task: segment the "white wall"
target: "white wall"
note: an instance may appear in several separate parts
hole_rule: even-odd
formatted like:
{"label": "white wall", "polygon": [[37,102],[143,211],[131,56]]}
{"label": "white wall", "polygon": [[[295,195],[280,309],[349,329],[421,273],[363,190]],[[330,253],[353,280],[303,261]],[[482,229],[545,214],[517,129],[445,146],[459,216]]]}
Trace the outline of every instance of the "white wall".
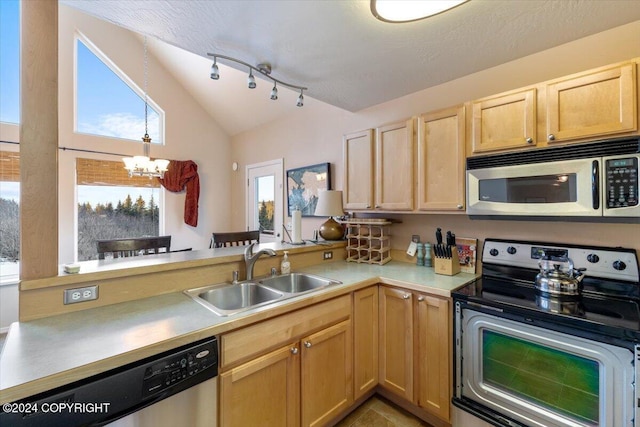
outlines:
{"label": "white wall", "polygon": [[[207,248],[212,230],[229,228],[230,222],[229,208],[219,208],[230,204],[230,138],[187,92],[172,75],[165,70],[150,53],[148,63],[148,94],[165,112],[165,146],[151,146],[151,156],[179,160],[193,160],[197,163],[201,188],[199,203],[199,219],[197,228],[183,223],[185,193],[172,193],[164,190],[164,234],[172,235],[172,249],[192,248],[197,249]],[[60,4],[59,12],[59,146],[79,148],[130,155],[139,155],[142,151],[142,143],[74,133],[74,36],[78,30],[90,40],[139,86],[143,88],[143,46],[141,37],[130,31],[84,14],[74,9]],[[73,261],[76,253],[75,221],[76,215],[75,172],[75,158],[79,157],[114,160],[118,157],[68,151],[59,151],[59,264]]]}
{"label": "white wall", "polygon": [[[343,190],[342,138],[344,134],[376,127],[475,99],[547,80],[640,56],[640,21],[626,25],[531,55],[354,113],[345,111],[306,97],[304,107],[291,116],[234,136],[232,158],[241,165],[240,172],[244,165],[281,157],[285,158],[285,169],[324,162],[332,162],[334,189]],[[392,226],[392,248],[406,249],[412,234],[421,234],[423,241],[433,241],[436,227],[454,230],[459,237],[496,237],[564,241],[586,244],[603,244],[605,240],[612,244],[640,248],[640,226],[627,224],[598,224],[520,221],[470,221],[466,215],[451,215],[408,214],[393,216],[403,222]],[[233,228],[241,228],[244,220],[245,187],[242,174],[236,173],[232,180]],[[302,218],[303,238],[311,238],[312,232],[324,219]]]}

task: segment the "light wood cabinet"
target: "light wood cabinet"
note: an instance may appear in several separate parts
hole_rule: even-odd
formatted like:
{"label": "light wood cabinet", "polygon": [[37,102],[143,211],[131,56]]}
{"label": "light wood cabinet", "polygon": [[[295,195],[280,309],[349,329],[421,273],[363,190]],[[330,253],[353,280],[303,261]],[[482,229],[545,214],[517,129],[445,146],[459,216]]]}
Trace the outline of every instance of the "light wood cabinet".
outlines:
{"label": "light wood cabinet", "polygon": [[413,209],[414,167],[414,120],[411,119],[381,127],[376,129],[376,153],[375,208],[382,210],[405,211]]}
{"label": "light wood cabinet", "polygon": [[565,79],[558,80],[546,85],[547,94],[546,107],[546,124],[547,128],[546,137],[549,142],[562,141],[581,138],[602,136],[637,130],[636,63],[627,63],[607,68],[572,76]]}
{"label": "light wood cabinet", "polygon": [[419,117],[418,126],[418,182],[417,191],[418,209],[424,211],[463,211],[465,206],[465,106],[458,106],[424,114]]}
{"label": "light wood cabinet", "polygon": [[410,291],[382,286],[379,291],[380,299],[380,383],[386,389],[421,408],[449,424],[451,416],[450,400],[452,396],[451,321],[448,299]]}
{"label": "light wood cabinet", "polygon": [[416,357],[417,405],[446,421],[450,420],[452,389],[451,319],[449,307],[449,300],[423,294],[414,295],[416,311],[416,329],[418,349],[415,353]]}
{"label": "light wood cabinet", "polygon": [[343,141],[344,177],[343,189],[344,205],[344,209],[363,210],[372,209],[373,205],[374,165],[374,157],[373,134],[373,130],[368,130],[350,134],[344,136]]}
{"label": "light wood cabinet", "polygon": [[379,288],[379,311],[380,349],[379,360],[380,364],[379,378],[381,386],[410,402],[414,402],[413,388],[414,384],[413,365],[413,335],[412,292],[384,286]]}
{"label": "light wood cabinet", "polygon": [[354,292],[353,300],[353,325],[354,345],[353,349],[354,353],[354,400],[358,399],[377,386],[378,382],[378,353],[379,349],[378,342],[378,286],[374,286]]}
{"label": "light wood cabinet", "polygon": [[595,69],[540,83],[534,86],[516,90],[469,102],[472,110],[470,140],[471,154],[478,154],[529,147],[545,147],[558,143],[591,141],[598,138],[636,134],[638,130],[637,62],[625,62]]}
{"label": "light wood cabinet", "polygon": [[536,144],[536,136],[537,100],[535,87],[524,90],[511,92],[478,100],[471,102],[472,116],[472,134],[471,138],[472,152],[477,153],[514,148],[520,148]]}
{"label": "light wood cabinet", "polygon": [[410,119],[380,127],[375,130],[375,139],[372,129],[347,135],[343,138],[344,176],[344,209],[352,210],[411,211],[414,206],[414,150],[415,141],[414,120]]}
{"label": "light wood cabinet", "polygon": [[325,425],[353,404],[353,345],[351,319],[352,301],[350,295],[344,295],[306,308],[269,319],[223,335],[221,341],[220,405],[219,412],[220,426],[300,426]]}
{"label": "light wood cabinet", "polygon": [[301,340],[301,408],[302,426],[319,426],[327,424],[338,415],[350,407],[353,401],[353,393],[352,370],[353,365],[352,350],[352,333],[350,321],[345,321],[306,337]]}
{"label": "light wood cabinet", "polygon": [[224,373],[220,374],[220,425],[228,427],[242,427],[255,425],[270,426],[286,426],[291,427],[298,426],[300,422],[299,410],[300,402],[299,384],[300,380],[299,345],[296,343],[276,350]]}

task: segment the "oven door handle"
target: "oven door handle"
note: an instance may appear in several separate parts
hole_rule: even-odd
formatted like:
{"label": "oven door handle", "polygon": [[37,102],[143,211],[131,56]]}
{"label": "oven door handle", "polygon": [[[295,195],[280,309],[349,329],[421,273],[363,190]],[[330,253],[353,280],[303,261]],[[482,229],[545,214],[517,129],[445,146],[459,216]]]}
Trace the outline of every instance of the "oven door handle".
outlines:
{"label": "oven door handle", "polygon": [[600,209],[600,174],[599,161],[595,159],[592,163],[592,206],[594,210]]}

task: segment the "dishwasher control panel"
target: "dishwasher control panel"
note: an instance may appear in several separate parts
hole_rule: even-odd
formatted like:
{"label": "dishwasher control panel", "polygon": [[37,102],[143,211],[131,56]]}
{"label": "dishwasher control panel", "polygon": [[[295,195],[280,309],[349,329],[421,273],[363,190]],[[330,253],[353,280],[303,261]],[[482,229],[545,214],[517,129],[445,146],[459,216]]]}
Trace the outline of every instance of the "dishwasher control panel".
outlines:
{"label": "dishwasher control panel", "polygon": [[217,375],[218,358],[217,345],[217,340],[211,340],[177,353],[171,355],[146,367],[143,380],[143,397],[154,395],[195,376],[201,376],[206,373],[212,377]]}

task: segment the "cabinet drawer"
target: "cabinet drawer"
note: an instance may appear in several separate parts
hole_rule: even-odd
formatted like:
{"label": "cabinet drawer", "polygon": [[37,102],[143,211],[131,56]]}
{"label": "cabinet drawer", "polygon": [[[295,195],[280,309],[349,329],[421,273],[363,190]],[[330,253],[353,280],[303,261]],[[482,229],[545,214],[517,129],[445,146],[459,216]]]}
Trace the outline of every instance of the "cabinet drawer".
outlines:
{"label": "cabinet drawer", "polygon": [[330,325],[349,318],[351,309],[351,295],[340,297],[270,319],[221,336],[221,370],[225,369],[251,359],[270,350],[277,348]]}

